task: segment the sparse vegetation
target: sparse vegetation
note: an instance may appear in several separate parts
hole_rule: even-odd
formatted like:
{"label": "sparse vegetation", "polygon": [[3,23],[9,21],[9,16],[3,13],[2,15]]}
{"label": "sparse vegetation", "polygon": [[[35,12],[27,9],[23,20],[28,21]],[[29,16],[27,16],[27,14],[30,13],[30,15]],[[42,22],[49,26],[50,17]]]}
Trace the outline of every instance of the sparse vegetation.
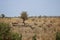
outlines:
{"label": "sparse vegetation", "polygon": [[[56,35],[54,34],[56,32],[56,30],[59,30],[60,31],[60,27],[59,27],[60,25],[59,24],[60,24],[60,18],[49,18],[47,17],[46,19],[45,17],[41,17],[41,19],[40,18],[28,18],[28,20],[26,19],[26,22],[24,18],[24,22],[22,21],[23,20],[17,17],[17,18],[14,17],[14,18],[9,19],[9,18],[3,18],[4,19],[0,18],[0,40],[27,40],[28,39],[28,40],[43,40],[45,39],[48,40],[48,39],[51,39],[52,40],[53,39],[54,40],[55,37],[54,36]],[[60,39],[59,39],[60,37],[59,36],[56,36],[56,40],[58,39],[58,40],[60,40]],[[13,26],[13,24],[16,25],[16,24],[20,26]],[[25,22],[27,24],[24,26],[24,24],[23,23]],[[10,23],[10,24],[7,24],[7,23]],[[59,35],[59,33],[56,34]],[[5,35],[5,36],[2,36],[2,35]],[[3,23],[1,23],[2,21]],[[34,35],[35,33],[36,35]],[[45,38],[46,36],[47,38]],[[11,25],[11,28],[10,28]],[[4,23],[4,22],[6,22]],[[20,25],[20,24],[22,24]],[[11,32],[11,31],[13,31]],[[52,22],[51,22],[52,21]],[[22,22],[23,22],[23,23]],[[22,25],[23,25],[23,26]],[[25,26],[26,26],[26,27]],[[33,36],[34,35],[34,36]],[[25,38],[24,37],[25,37]]]}

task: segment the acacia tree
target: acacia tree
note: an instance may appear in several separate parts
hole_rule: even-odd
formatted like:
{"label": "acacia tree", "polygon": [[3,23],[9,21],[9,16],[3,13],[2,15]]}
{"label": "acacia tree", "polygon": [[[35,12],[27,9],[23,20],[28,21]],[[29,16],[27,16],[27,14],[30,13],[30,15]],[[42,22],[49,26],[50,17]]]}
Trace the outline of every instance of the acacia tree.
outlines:
{"label": "acacia tree", "polygon": [[4,18],[6,16],[3,14],[1,14],[1,17]]}
{"label": "acacia tree", "polygon": [[37,17],[40,18],[41,18],[41,14],[40,16]]}
{"label": "acacia tree", "polygon": [[21,18],[23,19],[24,26],[25,24],[25,20],[29,19],[28,18],[27,12],[23,11],[21,14]]}

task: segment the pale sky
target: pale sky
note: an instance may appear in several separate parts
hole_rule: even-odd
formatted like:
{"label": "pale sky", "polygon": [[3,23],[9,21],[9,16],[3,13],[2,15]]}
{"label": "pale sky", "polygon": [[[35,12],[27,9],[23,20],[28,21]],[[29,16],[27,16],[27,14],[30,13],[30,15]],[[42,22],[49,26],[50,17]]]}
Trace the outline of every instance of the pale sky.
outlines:
{"label": "pale sky", "polygon": [[11,17],[15,16],[19,16],[20,15],[22,11],[27,11],[28,15],[33,16],[37,16],[41,15],[44,16],[42,15],[51,16],[60,16],[60,0],[0,0],[0,14],[5,14],[7,16],[11,16]]}

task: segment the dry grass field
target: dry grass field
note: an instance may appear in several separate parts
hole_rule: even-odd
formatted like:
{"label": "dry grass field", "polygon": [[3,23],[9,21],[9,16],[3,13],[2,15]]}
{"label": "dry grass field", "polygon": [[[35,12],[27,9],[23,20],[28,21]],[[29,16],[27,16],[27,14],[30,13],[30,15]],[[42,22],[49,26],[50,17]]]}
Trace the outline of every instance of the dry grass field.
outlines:
{"label": "dry grass field", "polygon": [[0,18],[0,22],[3,22],[8,23],[12,26],[11,27],[12,32],[16,32],[17,33],[22,34],[22,40],[32,40],[33,36],[36,35],[36,39],[39,40],[56,40],[56,32],[59,31],[60,31],[60,18],[55,18],[51,17],[53,18],[47,18],[49,17],[45,18],[44,17],[42,18],[29,18],[29,19],[25,21],[25,27],[24,24],[22,22],[24,21],[20,18]]}

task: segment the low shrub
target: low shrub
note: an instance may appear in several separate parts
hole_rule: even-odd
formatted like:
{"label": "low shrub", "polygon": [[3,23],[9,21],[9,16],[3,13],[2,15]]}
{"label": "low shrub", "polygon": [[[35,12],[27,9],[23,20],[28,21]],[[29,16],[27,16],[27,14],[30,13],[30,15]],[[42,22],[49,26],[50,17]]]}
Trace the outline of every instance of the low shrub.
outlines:
{"label": "low shrub", "polygon": [[22,34],[19,35],[18,33],[12,33],[11,36],[11,40],[22,40]]}
{"label": "low shrub", "polygon": [[22,40],[22,34],[18,35],[20,34],[16,33],[11,32],[11,28],[10,28],[9,24],[4,23],[0,23],[0,40]]}
{"label": "low shrub", "polygon": [[56,35],[56,40],[60,40],[60,32],[57,32]]}

